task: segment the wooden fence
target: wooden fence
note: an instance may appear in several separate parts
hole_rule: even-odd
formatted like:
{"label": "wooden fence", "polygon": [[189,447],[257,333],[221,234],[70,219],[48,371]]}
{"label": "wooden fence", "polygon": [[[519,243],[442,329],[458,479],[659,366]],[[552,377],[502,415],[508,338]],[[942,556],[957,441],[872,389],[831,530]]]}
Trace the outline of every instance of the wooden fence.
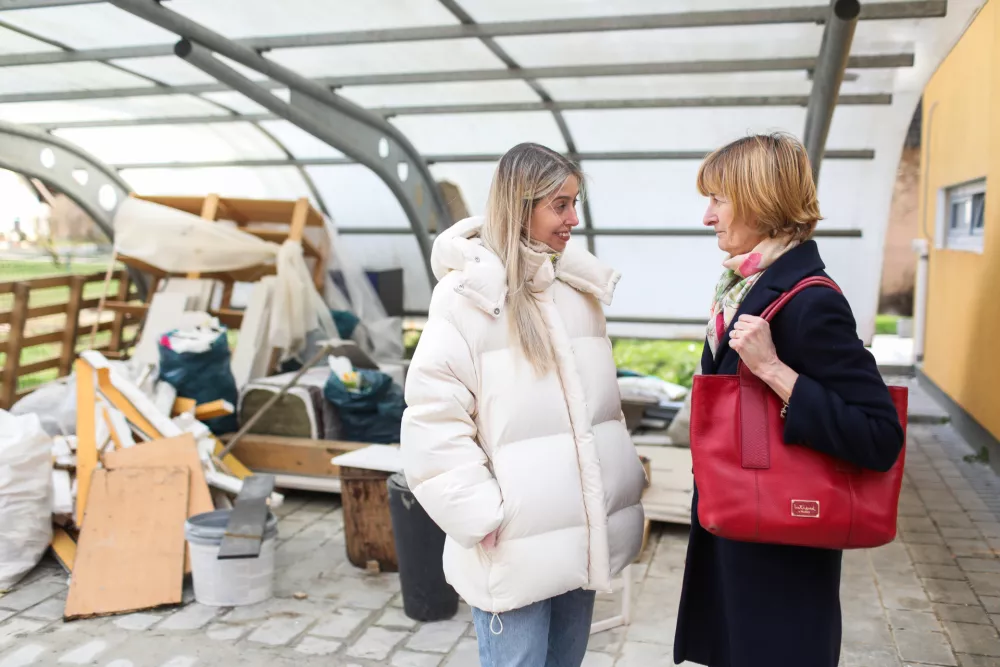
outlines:
{"label": "wooden fence", "polygon": [[[6,339],[0,341],[0,352],[6,353],[0,377],[0,408],[7,409],[42,382],[70,374],[79,348],[99,350],[110,358],[121,358],[134,341],[136,320],[125,313],[103,312],[97,324],[98,333],[111,332],[91,340],[91,335],[106,275],[101,272],[84,275],[71,275],[0,282],[0,301],[9,302],[9,310],[0,310],[0,332],[7,331]],[[105,298],[109,300],[128,301],[131,287],[127,272],[123,270],[115,273]]]}

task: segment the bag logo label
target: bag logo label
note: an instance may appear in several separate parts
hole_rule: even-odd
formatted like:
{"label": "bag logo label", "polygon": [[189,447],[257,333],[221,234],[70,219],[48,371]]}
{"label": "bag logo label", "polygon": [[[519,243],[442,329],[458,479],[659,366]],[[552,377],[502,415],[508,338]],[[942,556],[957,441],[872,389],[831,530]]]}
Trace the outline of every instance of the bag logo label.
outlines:
{"label": "bag logo label", "polygon": [[803,500],[793,499],[791,502],[791,514],[793,517],[806,518],[820,518],[820,502],[815,500]]}

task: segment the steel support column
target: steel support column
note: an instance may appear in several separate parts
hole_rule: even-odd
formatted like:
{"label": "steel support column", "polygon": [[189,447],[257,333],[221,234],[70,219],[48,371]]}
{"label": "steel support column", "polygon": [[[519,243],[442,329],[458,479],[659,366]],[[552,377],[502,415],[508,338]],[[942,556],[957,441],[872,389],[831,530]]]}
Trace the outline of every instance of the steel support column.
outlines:
{"label": "steel support column", "polygon": [[[193,21],[150,0],[111,0],[111,4],[185,38],[175,48],[176,53],[260,104],[272,112],[281,116],[372,170],[394,193],[410,222],[425,262],[428,278],[433,286],[435,281],[430,265],[430,238],[427,230],[445,228],[451,221],[447,206],[427,165],[416,149],[400,131],[385,120],[288,68],[268,60],[252,49],[239,45]],[[210,49],[289,87],[291,94],[291,104],[285,103],[211,55]]]}
{"label": "steel support column", "polygon": [[814,73],[804,133],[804,143],[812,165],[814,180],[818,182],[821,163],[830,126],[849,58],[851,46],[861,8],[859,0],[832,0],[829,17],[826,23]]}
{"label": "steel support column", "polygon": [[184,39],[177,44],[176,51],[177,55],[214,78],[345,154],[372,170],[393,192],[408,218],[424,259],[426,271],[432,286],[435,282],[430,263],[431,242],[429,231],[431,225],[448,219],[446,211],[443,215],[435,210],[433,194],[437,194],[436,182],[420,179],[416,169],[411,169],[412,160],[378,128],[362,122],[354,117],[292,89],[290,103],[285,102],[213,56],[208,49]]}

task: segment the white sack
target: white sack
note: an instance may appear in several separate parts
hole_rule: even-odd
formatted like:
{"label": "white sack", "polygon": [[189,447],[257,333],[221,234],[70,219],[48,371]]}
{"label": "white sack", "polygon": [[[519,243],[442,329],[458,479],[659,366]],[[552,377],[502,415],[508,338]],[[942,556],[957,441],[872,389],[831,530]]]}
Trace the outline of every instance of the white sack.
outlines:
{"label": "white sack", "polygon": [[44,431],[37,414],[16,415],[0,410],[0,518],[0,591],[8,590],[39,562],[50,544],[52,536],[51,514],[52,510],[52,438]]}

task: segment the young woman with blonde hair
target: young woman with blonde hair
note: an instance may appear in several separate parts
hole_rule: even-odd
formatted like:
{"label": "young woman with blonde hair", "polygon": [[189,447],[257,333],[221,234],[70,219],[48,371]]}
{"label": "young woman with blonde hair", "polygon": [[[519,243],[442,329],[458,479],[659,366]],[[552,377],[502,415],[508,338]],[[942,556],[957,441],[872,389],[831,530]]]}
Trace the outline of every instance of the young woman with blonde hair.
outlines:
{"label": "young woman with blonde hair", "polygon": [[610,591],[612,577],[637,556],[642,540],[643,512],[639,501],[645,477],[622,416],[613,358],[601,304],[610,304],[619,275],[569,239],[578,222],[575,206],[584,180],[579,168],[564,156],[537,144],[520,144],[503,156],[495,172],[484,217],[462,220],[440,234],[433,247],[432,266],[439,281],[432,296],[428,319],[408,372],[401,444],[405,476],[418,501],[447,535],[443,558],[447,579],[473,609],[481,663],[491,667],[578,667],[583,661],[591,625],[595,591]]}

